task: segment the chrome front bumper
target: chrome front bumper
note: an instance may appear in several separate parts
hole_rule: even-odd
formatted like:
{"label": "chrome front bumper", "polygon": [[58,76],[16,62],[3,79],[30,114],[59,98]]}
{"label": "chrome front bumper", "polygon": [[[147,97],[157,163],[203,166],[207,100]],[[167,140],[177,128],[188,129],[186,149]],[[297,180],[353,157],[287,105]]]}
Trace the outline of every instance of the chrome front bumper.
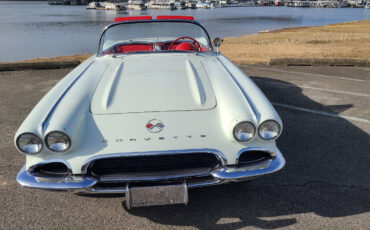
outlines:
{"label": "chrome front bumper", "polygon": [[[108,188],[99,186],[99,179],[83,176],[73,175],[61,178],[53,178],[37,177],[32,175],[27,172],[24,166],[20,171],[17,177],[18,183],[26,187],[51,190],[64,191],[73,191],[79,193],[122,193],[126,191],[126,184],[132,182],[126,181],[122,181],[123,185],[120,187]],[[205,179],[192,180],[184,178],[188,188],[206,186],[226,183],[232,181],[238,181],[247,180],[267,174],[273,173],[283,168],[285,164],[285,160],[280,151],[276,148],[276,157],[254,165],[238,166],[225,166],[214,171]],[[160,180],[156,182],[162,182],[166,180]],[[115,180],[116,184],[120,181]]]}

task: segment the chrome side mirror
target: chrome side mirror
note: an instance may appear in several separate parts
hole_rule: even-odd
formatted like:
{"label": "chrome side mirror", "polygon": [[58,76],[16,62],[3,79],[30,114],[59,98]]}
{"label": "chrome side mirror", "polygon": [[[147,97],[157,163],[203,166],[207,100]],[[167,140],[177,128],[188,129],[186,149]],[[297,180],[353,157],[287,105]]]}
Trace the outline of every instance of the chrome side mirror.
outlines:
{"label": "chrome side mirror", "polygon": [[213,42],[213,43],[216,48],[216,52],[219,53],[219,48],[224,40],[224,39],[218,37],[214,39]]}

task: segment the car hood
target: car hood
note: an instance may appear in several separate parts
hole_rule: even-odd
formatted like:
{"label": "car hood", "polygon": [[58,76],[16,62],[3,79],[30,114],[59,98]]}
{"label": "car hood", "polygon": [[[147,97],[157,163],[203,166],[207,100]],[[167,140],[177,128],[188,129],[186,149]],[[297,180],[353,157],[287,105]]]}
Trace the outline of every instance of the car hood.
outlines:
{"label": "car hood", "polygon": [[91,112],[94,114],[116,114],[146,112],[181,111],[210,110],[216,106],[216,100],[209,80],[206,72],[199,57],[195,55],[165,55],[135,55],[107,60],[107,67],[96,89],[91,102]]}

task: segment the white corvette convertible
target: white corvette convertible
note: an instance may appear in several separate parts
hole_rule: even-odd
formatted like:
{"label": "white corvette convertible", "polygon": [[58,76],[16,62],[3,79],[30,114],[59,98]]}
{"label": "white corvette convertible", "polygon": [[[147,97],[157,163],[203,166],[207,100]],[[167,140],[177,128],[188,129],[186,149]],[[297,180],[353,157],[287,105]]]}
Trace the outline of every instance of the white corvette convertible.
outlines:
{"label": "white corvette convertible", "polygon": [[215,50],[206,30],[190,16],[159,16],[154,19],[149,16],[116,18],[114,23],[106,27],[102,33],[97,53],[69,73],[39,102],[21,125],[15,136],[16,148],[26,155],[26,164],[18,174],[17,181],[23,186],[43,189],[73,191],[79,193],[125,193],[127,207],[181,203],[188,203],[188,188],[220,184],[232,181],[247,180],[280,170],[286,162],[275,143],[282,130],[282,122],[274,108],[255,83],[219,52],[220,39],[215,40]]}

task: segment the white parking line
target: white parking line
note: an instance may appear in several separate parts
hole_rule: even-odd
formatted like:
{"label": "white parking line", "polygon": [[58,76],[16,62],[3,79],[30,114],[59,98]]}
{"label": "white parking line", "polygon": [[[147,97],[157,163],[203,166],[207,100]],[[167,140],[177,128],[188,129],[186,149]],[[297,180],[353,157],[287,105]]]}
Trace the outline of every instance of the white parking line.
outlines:
{"label": "white parking line", "polygon": [[317,74],[308,73],[292,71],[288,71],[276,69],[269,68],[263,67],[254,67],[252,68],[267,70],[278,72],[287,73],[295,74],[306,75],[317,77],[328,78],[344,80],[352,81],[365,82],[370,83],[370,80],[357,79],[353,78],[339,77],[327,75]]}
{"label": "white parking line", "polygon": [[366,97],[370,97],[370,95],[368,94],[359,93],[344,91],[328,89],[324,88],[320,88],[308,86],[294,85],[289,84],[287,83],[273,82],[266,80],[261,80],[269,84],[283,85],[285,86],[292,87],[296,87],[309,89],[322,91],[333,92],[333,93],[346,94],[350,95]]}
{"label": "white parking line", "polygon": [[370,124],[370,121],[366,119],[356,117],[340,115],[341,114],[335,114],[317,110],[313,110],[301,107],[294,106],[285,104],[277,103],[272,103],[273,105],[281,107],[299,111],[311,113],[320,115],[332,117],[345,119],[347,120],[361,122],[365,123]]}
{"label": "white parking line", "polygon": [[297,87],[310,89],[317,90],[331,92],[343,94],[353,95],[357,96],[370,97],[370,95],[368,94],[357,93],[344,91],[334,90],[322,88],[319,88],[307,86],[301,86],[297,85],[299,86]]}

